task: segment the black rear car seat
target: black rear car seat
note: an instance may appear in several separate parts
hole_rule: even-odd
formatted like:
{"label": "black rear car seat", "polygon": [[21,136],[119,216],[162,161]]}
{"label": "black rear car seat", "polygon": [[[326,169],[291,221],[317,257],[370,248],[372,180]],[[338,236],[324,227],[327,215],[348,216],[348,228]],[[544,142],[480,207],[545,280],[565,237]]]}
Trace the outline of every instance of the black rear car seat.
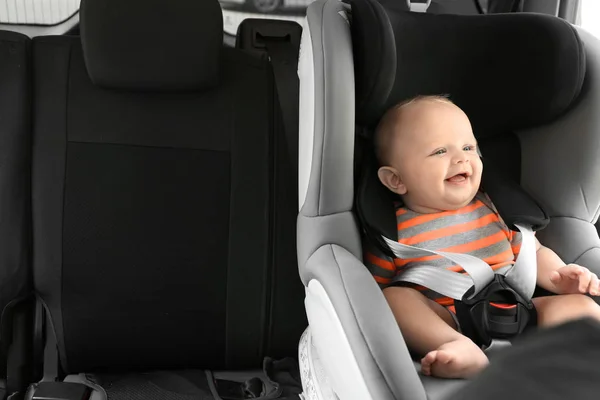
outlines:
{"label": "black rear car seat", "polygon": [[0,398],[4,398],[4,393],[18,390],[23,383],[27,357],[23,352],[27,350],[30,340],[27,334],[29,326],[27,322],[29,309],[28,302],[24,302],[31,289],[30,256],[30,156],[31,127],[30,122],[31,99],[30,40],[25,36],[14,32],[0,31],[0,310],[2,314],[0,338],[0,379],[6,379],[6,360],[10,357],[12,370],[7,380],[0,382]]}
{"label": "black rear car seat", "polygon": [[[33,264],[35,287],[47,315],[49,335],[55,334],[60,366],[59,376],[86,373],[78,378],[114,399],[136,393],[149,398],[186,398],[190,395],[203,395],[208,389],[204,369],[221,370],[257,369],[266,354],[277,357],[295,355],[299,336],[306,323],[302,308],[302,286],[298,280],[295,258],[295,224],[283,225],[281,221],[295,221],[296,207],[282,207],[274,201],[276,161],[274,154],[282,148],[278,141],[272,74],[266,58],[223,47],[222,14],[217,0],[190,1],[184,0],[84,0],[81,5],[81,37],[42,37],[34,39],[35,119],[33,154]],[[180,370],[176,372],[138,373],[152,370]],[[46,378],[54,366],[45,364]],[[278,287],[293,288],[282,294]]]}

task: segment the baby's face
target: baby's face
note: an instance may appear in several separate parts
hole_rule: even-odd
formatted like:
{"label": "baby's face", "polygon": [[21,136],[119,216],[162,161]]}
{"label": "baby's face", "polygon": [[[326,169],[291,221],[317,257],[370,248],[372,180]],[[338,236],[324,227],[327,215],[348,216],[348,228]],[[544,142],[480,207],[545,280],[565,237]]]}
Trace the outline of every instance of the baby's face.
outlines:
{"label": "baby's face", "polygon": [[477,144],[469,120],[462,110],[453,104],[429,101],[423,101],[407,105],[396,135],[390,154],[390,166],[398,172],[399,182],[396,192],[402,196],[407,206],[415,211],[425,213],[459,209],[470,203],[479,189],[483,166],[477,151]]}

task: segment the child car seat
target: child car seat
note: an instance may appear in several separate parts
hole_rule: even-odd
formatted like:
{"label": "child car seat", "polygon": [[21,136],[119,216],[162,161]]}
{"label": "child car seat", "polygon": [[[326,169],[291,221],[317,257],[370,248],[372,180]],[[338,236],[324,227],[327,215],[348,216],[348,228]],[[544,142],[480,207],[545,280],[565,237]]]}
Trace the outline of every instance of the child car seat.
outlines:
{"label": "child car seat", "polygon": [[374,166],[368,146],[372,130],[385,110],[400,101],[421,94],[447,94],[469,115],[484,156],[485,188],[510,226],[518,218],[529,221],[535,230],[549,225],[536,234],[541,242],[554,249],[565,262],[576,262],[600,273],[600,239],[594,227],[600,208],[600,186],[595,175],[600,166],[600,116],[596,110],[600,88],[596,75],[600,68],[600,45],[595,37],[557,18],[530,14],[474,16],[436,15],[409,12],[404,2],[386,2],[385,7],[372,0],[354,0],[348,5],[334,0],[318,0],[309,7],[304,25],[299,68],[301,83],[300,113],[298,254],[301,279],[306,287],[306,307],[309,324],[299,348],[305,394],[309,398],[372,399],[446,399],[463,381],[438,379],[420,376],[382,293],[362,261],[362,241],[381,233],[394,234],[391,199],[379,188],[367,189],[378,182],[371,179]]}

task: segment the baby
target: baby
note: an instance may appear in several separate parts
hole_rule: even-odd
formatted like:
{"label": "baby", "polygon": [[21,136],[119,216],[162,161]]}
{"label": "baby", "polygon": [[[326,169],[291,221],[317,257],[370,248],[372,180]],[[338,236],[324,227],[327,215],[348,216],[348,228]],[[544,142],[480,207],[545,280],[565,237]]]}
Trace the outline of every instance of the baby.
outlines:
{"label": "baby", "polygon": [[[382,184],[402,198],[403,205],[396,210],[399,242],[427,249],[471,254],[485,260],[494,270],[514,263],[521,246],[521,234],[507,229],[487,195],[479,191],[483,167],[469,120],[462,110],[443,96],[420,96],[393,107],[385,114],[376,130],[375,139],[376,152],[380,165],[378,176]],[[452,301],[424,288],[394,282],[394,278],[402,268],[421,264],[445,267],[461,273],[463,269],[442,257],[428,257],[412,259],[392,259],[371,248],[365,252],[365,262],[380,285],[410,349],[421,356],[422,374],[446,378],[468,378],[482,370],[489,363],[486,355],[474,342],[460,333]],[[538,315],[538,326],[547,327],[584,317],[600,318],[600,307],[587,294],[600,295],[599,278],[586,268],[573,264],[566,265],[552,250],[541,245],[536,238],[537,260],[537,285],[558,295],[533,299]]]}

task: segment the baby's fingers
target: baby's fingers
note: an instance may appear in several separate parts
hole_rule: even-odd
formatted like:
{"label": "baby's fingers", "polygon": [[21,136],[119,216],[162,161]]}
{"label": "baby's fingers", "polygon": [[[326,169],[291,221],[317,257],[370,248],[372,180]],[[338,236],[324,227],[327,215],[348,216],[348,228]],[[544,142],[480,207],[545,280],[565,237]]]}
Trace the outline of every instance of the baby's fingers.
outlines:
{"label": "baby's fingers", "polygon": [[579,278],[579,291],[582,293],[588,293],[592,279],[592,273],[586,268],[580,267],[580,272],[578,272]]}
{"label": "baby's fingers", "polygon": [[569,264],[558,269],[557,271],[561,276],[572,279],[577,280],[579,280],[586,270],[586,268],[584,268],[578,265],[574,264]]}
{"label": "baby's fingers", "polygon": [[591,273],[591,278],[588,291],[591,295],[596,296],[600,295],[600,280],[599,280],[597,275],[593,273]]}
{"label": "baby's fingers", "polygon": [[555,284],[557,284],[562,280],[562,276],[559,272],[555,271],[552,271],[550,275],[550,281]]}

